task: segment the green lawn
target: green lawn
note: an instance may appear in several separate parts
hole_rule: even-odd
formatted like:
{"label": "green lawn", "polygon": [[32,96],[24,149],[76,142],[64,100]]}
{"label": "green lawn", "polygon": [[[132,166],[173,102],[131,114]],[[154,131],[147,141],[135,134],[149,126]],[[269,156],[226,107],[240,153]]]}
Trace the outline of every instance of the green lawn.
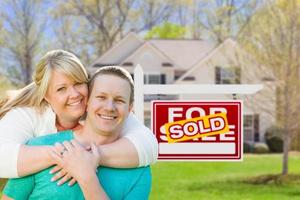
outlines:
{"label": "green lawn", "polygon": [[[278,174],[281,170],[281,155],[246,155],[243,162],[160,162],[152,167],[153,185],[150,199],[155,200],[166,199],[178,200],[187,199],[191,200],[195,199],[208,200],[261,200],[300,200],[300,182],[279,184],[255,185],[243,183],[243,181],[249,177],[266,174]],[[290,173],[296,174],[300,174],[300,156],[294,155],[290,157]]]}
{"label": "green lawn", "polygon": [[[159,162],[152,167],[153,182],[150,199],[153,200],[169,199],[176,200],[188,199],[189,200],[258,200],[300,200],[300,182],[279,184],[255,185],[243,183],[243,181],[249,177],[266,174],[278,174],[281,170],[281,155],[246,155],[243,162]],[[291,174],[300,174],[300,155],[291,155],[289,165]]]}

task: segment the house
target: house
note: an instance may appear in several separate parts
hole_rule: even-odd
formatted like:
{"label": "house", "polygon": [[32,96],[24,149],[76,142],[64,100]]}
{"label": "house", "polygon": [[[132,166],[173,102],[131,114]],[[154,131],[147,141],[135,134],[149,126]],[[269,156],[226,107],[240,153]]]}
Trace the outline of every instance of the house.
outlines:
{"label": "house", "polygon": [[[93,63],[88,69],[92,73],[100,67],[110,65],[119,65],[123,67],[133,74],[134,67],[139,63],[144,71],[144,80],[145,84],[261,84],[263,79],[268,76],[255,61],[252,57],[247,54],[234,40],[228,39],[218,46],[209,41],[197,40],[170,40],[158,39],[144,40],[140,38],[134,33],[130,33],[121,40]],[[243,99],[244,105],[244,114],[243,118],[244,122],[244,140],[251,142],[255,142],[264,141],[264,135],[266,131],[275,121],[275,112],[274,87],[264,87],[264,89],[255,95],[247,96],[225,95],[203,95],[205,94],[184,95],[180,94],[176,95],[149,95],[145,97],[145,124],[150,126],[150,100],[155,99],[164,99],[199,100],[207,99],[214,100]]]}

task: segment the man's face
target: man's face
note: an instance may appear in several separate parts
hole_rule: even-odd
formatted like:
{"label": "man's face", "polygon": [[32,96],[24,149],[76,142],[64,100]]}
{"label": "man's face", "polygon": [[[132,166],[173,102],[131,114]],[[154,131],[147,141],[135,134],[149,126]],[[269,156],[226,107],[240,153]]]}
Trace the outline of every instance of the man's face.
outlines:
{"label": "man's face", "polygon": [[89,98],[87,110],[87,123],[89,123],[95,132],[102,135],[106,135],[119,134],[120,131],[124,122],[132,108],[129,102],[130,98],[130,87],[129,83],[125,80],[121,78],[114,75],[99,75],[95,80],[94,85]]}

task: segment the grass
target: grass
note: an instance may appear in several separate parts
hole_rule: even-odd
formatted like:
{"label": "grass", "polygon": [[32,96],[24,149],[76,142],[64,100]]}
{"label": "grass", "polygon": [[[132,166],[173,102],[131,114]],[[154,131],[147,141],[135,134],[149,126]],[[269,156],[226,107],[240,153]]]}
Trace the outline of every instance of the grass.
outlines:
{"label": "grass", "polygon": [[1,191],[3,190],[3,189],[6,182],[6,179],[0,179],[0,199],[2,195]]}
{"label": "grass", "polygon": [[[270,181],[265,184],[258,184],[253,182],[253,177],[259,177],[255,179],[266,178],[259,175],[274,174],[279,174],[281,171],[281,155],[276,155],[246,155],[243,162],[160,162],[152,167],[153,182],[150,200],[168,199],[177,200],[185,199],[194,200],[228,200],[289,200],[300,199],[300,180],[299,176],[292,176],[285,178],[280,178],[280,181]],[[289,164],[290,174],[300,174],[300,156],[291,154]],[[271,176],[274,177],[278,179],[278,176]]]}
{"label": "grass", "polygon": [[[159,162],[152,167],[152,174],[153,180],[150,200],[169,200],[167,199],[178,200],[186,199],[193,200],[280,200],[300,200],[300,155],[292,154],[289,161],[289,171],[292,176],[282,177],[275,176],[281,172],[281,155],[277,154],[267,155],[246,155],[243,162]],[[275,181],[269,181],[270,177],[275,179]],[[1,188],[1,179],[0,186]]]}

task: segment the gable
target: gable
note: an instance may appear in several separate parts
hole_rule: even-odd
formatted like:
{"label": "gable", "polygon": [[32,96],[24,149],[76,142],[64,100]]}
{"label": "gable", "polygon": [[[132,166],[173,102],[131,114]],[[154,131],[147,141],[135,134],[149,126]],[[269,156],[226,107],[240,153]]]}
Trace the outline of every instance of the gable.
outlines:
{"label": "gable", "polygon": [[146,42],[132,54],[124,60],[123,59],[122,63],[126,63],[129,62],[134,64],[132,65],[135,65],[140,64],[143,68],[143,69],[147,71],[151,71],[160,70],[162,66],[163,67],[166,68],[172,68],[173,70],[174,65],[175,65],[173,61],[161,52],[154,47],[148,42]]}
{"label": "gable", "polygon": [[171,58],[178,67],[178,70],[187,70],[189,69],[196,63],[204,57],[215,47],[214,43],[206,41],[198,40],[176,40],[157,39],[153,40],[148,41],[156,48],[162,52],[168,57]]}
{"label": "gable", "polygon": [[105,65],[117,64],[121,63],[124,59],[130,55],[144,43],[144,41],[138,38],[136,34],[134,33],[130,33],[121,40],[94,62],[91,66],[92,67],[96,65],[102,66]]}
{"label": "gable", "polygon": [[260,66],[257,62],[240,47],[237,42],[236,42],[231,39],[228,39],[214,49],[204,58],[197,63],[192,67],[175,82],[177,83],[181,83],[190,77],[197,77],[195,82],[200,83],[204,83],[215,84],[216,72],[216,68],[219,67],[225,68],[230,67],[234,67],[241,68],[241,80],[245,83],[259,83],[261,80],[263,75],[262,73],[258,74],[257,73]]}

